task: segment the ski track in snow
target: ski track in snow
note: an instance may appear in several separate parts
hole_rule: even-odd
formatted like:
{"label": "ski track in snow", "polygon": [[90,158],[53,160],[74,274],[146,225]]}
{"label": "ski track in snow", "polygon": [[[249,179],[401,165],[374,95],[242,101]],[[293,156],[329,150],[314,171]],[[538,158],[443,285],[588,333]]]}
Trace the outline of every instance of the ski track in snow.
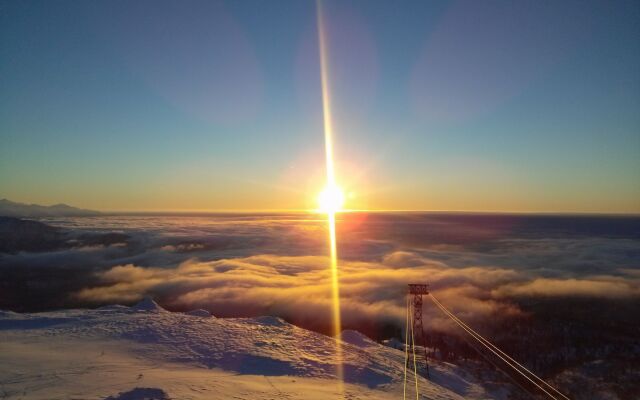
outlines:
{"label": "ski track in snow", "polygon": [[[402,351],[383,346],[354,331],[343,331],[344,391],[342,396],[336,378],[335,339],[291,325],[276,317],[221,319],[206,316],[202,311],[193,314],[167,312],[148,299],[134,307],[110,306],[92,310],[70,310],[32,314],[22,314],[0,311],[0,399],[107,399],[111,400],[174,399],[328,399],[332,398],[359,399],[402,399],[404,356]],[[436,399],[479,399],[494,398],[466,372],[450,363],[430,364],[431,381],[419,378],[421,398]],[[412,379],[410,385],[409,398],[415,398]]]}

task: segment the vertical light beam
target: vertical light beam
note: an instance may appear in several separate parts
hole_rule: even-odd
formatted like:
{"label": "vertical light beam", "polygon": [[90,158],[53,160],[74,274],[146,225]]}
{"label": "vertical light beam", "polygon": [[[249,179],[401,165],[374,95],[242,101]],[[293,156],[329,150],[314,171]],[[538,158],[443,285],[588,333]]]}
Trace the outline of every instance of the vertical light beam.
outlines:
{"label": "vertical light beam", "polygon": [[[324,18],[321,1],[317,0],[317,22],[322,94],[324,136],[325,142],[326,172],[327,188],[336,188],[335,180],[333,150],[333,125],[331,112],[327,47]],[[329,236],[331,268],[332,300],[332,313],[334,337],[336,338],[336,356],[337,360],[336,369],[337,376],[341,386],[340,387],[342,392],[343,370],[342,350],[340,338],[341,332],[340,297],[339,288],[338,259],[336,241],[336,223],[335,210],[327,210],[327,217]]]}

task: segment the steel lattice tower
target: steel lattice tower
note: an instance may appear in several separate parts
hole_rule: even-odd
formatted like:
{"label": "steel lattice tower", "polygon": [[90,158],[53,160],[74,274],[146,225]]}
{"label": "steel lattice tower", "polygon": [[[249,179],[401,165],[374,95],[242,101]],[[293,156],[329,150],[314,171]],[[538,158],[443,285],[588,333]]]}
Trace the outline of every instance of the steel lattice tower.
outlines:
{"label": "steel lattice tower", "polygon": [[[408,284],[409,296],[413,296],[407,306],[412,307],[411,313],[412,317],[411,325],[414,335],[414,340],[408,340],[409,345],[407,361],[408,364],[412,354],[414,357],[417,364],[422,365],[421,357],[425,358],[424,359],[425,378],[429,378],[429,369],[427,355],[427,343],[426,336],[424,331],[422,317],[423,295],[428,295],[429,293],[427,284]],[[410,331],[404,334],[409,335]],[[417,346],[422,346],[422,349],[421,349]]]}

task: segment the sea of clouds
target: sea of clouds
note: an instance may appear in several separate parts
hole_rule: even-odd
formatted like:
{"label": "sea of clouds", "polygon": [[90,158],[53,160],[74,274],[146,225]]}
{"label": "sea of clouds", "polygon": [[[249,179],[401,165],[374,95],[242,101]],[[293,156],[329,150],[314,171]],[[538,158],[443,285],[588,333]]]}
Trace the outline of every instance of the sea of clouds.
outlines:
{"label": "sea of clouds", "polygon": [[[131,304],[149,295],[168,309],[184,311],[203,307],[219,317],[277,315],[306,327],[324,331],[331,318],[331,294],[326,223],[322,215],[306,214],[257,215],[133,216],[51,219],[43,221],[71,232],[114,232],[126,235],[121,242],[73,247],[50,252],[7,254],[0,256],[0,272],[4,280],[14,280],[16,289],[0,295],[1,308],[28,311],[65,307],[88,307],[116,303]],[[341,309],[345,327],[370,327],[382,322],[398,326],[404,325],[406,283],[428,282],[434,295],[461,317],[472,322],[522,315],[519,300],[541,298],[640,299],[640,218],[614,217],[406,214],[357,214],[339,215],[338,239]],[[435,307],[426,306],[428,326],[446,329],[450,325]]]}

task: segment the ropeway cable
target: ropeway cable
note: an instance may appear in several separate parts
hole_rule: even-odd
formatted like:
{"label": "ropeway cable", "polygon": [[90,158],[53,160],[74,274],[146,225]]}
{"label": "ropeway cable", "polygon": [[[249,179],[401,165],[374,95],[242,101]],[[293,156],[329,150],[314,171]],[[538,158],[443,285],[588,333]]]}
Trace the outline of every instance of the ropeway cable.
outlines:
{"label": "ropeway cable", "polygon": [[[481,344],[521,375],[530,382],[550,397],[555,400],[557,400],[556,397],[551,394],[516,367],[516,366],[495,351],[480,339],[481,336],[471,330],[464,324],[460,321],[456,319],[456,317],[440,304],[436,303],[438,307],[464,330],[468,333]],[[436,301],[434,297],[434,304]]]}
{"label": "ropeway cable", "polygon": [[[511,362],[504,361],[511,365],[514,369],[518,370],[519,369],[510,364],[514,364],[518,366],[532,377],[542,383],[551,390],[565,399],[570,400],[568,397],[560,392],[541,378],[511,357],[496,346],[491,342],[478,333],[451,312],[431,294],[431,297],[438,306],[447,314],[456,322],[463,325],[467,328],[466,330],[473,332],[472,336],[475,336],[477,340],[481,341],[487,348],[491,347],[509,360]],[[541,389],[552,397],[555,397],[542,388]],[[525,377],[531,381],[530,377]],[[523,376],[525,375],[519,371]]]}
{"label": "ropeway cable", "polygon": [[[523,372],[514,364],[505,358],[487,344],[488,343],[495,347],[491,343],[465,324],[443,306],[435,297],[431,296],[432,299],[437,306],[458,325],[475,339],[508,365],[552,399],[557,400],[557,398],[533,380]],[[548,384],[534,374],[527,370],[531,374],[539,380],[549,386]],[[499,351],[504,354],[502,351],[496,348]]]}
{"label": "ropeway cable", "polygon": [[413,320],[413,316],[410,305],[409,298],[407,296],[406,309],[405,341],[405,351],[404,370],[403,393],[403,399],[406,400],[407,384],[407,367],[409,363],[409,354],[408,350],[409,344],[409,333],[411,336],[411,345],[413,358],[414,370],[414,378],[415,386],[416,400],[419,400],[418,379],[417,367],[417,363],[415,353],[415,344],[413,324],[411,322],[411,328],[409,322]]}
{"label": "ropeway cable", "polygon": [[413,355],[414,373],[415,388],[416,396],[416,400],[419,400],[418,379],[417,364],[415,352],[414,326],[413,321],[413,310],[410,306],[410,313],[409,311],[411,323],[411,331],[412,351]]}
{"label": "ropeway cable", "polygon": [[470,342],[467,338],[463,336],[462,339],[472,348],[487,362],[507,376],[513,383],[519,387],[525,392],[535,398],[538,397],[527,388],[526,388],[519,382],[501,367],[498,365],[486,355],[475,345]]}
{"label": "ropeway cable", "polygon": [[[550,389],[567,400],[571,400],[567,396],[560,392],[541,378],[504,352],[487,339],[483,337],[474,330],[463,321],[452,313],[449,312],[454,318],[464,325],[470,330],[474,332],[476,335],[490,346],[507,358],[513,363],[517,365],[533,377],[546,385]],[[442,304],[438,301],[442,307],[446,309]],[[437,299],[433,298],[437,301]]]}
{"label": "ropeway cable", "polygon": [[[552,398],[556,397],[549,393],[521,371],[517,366],[519,366],[533,377],[546,386],[566,399],[569,399],[565,395],[561,393],[542,379],[516,361],[501,350],[466,324],[447,309],[436,298],[432,296],[432,298],[438,307],[457,323],[462,328],[481,344],[483,345],[502,360],[541,390]],[[508,359],[503,358],[500,354],[496,353],[496,351],[500,353]]]}
{"label": "ropeway cable", "polygon": [[409,325],[409,298],[407,295],[406,310],[406,316],[405,321],[406,319],[405,332],[405,351],[404,370],[403,393],[403,400],[406,400],[407,373],[407,368],[409,353],[408,355]]}

